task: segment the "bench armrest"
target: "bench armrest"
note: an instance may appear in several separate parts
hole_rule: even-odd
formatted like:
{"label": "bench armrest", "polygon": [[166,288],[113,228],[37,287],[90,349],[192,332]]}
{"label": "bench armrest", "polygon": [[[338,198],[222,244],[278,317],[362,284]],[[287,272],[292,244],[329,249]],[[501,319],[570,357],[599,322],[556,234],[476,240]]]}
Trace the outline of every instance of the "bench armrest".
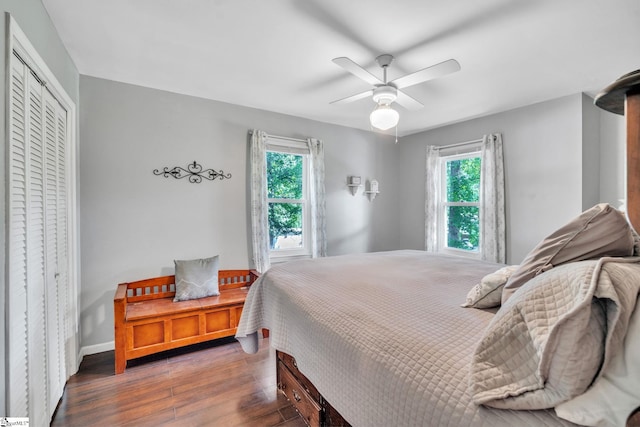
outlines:
{"label": "bench armrest", "polygon": [[114,297],[114,303],[119,302],[120,302],[126,299],[127,293],[127,283],[123,283],[119,284],[116,290]]}
{"label": "bench armrest", "polygon": [[116,374],[124,372],[126,365],[125,344],[126,346],[125,323],[126,310],[127,288],[126,282],[118,285],[114,298],[114,330],[115,352],[115,368]]}

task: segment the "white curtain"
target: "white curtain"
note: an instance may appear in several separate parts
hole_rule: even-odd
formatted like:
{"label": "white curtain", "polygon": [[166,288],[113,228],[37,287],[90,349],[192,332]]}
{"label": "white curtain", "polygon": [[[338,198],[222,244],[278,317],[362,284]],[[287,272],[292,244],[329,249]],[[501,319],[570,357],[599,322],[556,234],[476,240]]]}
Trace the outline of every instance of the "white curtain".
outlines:
{"label": "white curtain", "polygon": [[425,195],[425,250],[431,252],[436,252],[439,250],[438,243],[438,216],[439,212],[438,205],[439,195],[441,187],[440,156],[440,149],[436,146],[427,146],[426,169],[425,184],[426,182]]}
{"label": "white curtain", "polygon": [[326,231],[325,189],[324,182],[325,173],[324,170],[324,151],[322,141],[314,138],[310,138],[306,140],[310,153],[309,159],[310,183],[311,232],[312,257],[325,257],[327,252]]}
{"label": "white curtain", "polygon": [[266,145],[267,135],[264,131],[253,130],[251,141],[250,153],[251,207],[251,221],[253,256],[254,266],[257,271],[261,273],[265,272],[270,266],[269,253],[269,236],[268,211],[266,177]]}
{"label": "white curtain", "polygon": [[505,209],[504,186],[504,166],[501,134],[490,134],[483,137],[481,157],[480,217],[481,226],[480,245],[482,259],[493,262],[506,263]]}
{"label": "white curtain", "polygon": [[[481,150],[480,207],[480,253],[483,260],[499,263],[506,263],[505,210],[504,187],[504,167],[501,134],[483,135]],[[442,174],[440,168],[441,147],[435,146],[427,146],[425,188],[425,251],[435,252],[440,251],[438,231],[439,217],[442,213],[438,205],[440,198]]]}

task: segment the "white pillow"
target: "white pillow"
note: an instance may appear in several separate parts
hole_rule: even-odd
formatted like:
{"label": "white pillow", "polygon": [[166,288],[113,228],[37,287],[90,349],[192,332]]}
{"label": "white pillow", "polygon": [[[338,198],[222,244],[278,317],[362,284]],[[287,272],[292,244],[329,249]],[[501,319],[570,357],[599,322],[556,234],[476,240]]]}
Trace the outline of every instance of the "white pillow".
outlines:
{"label": "white pillow", "polygon": [[520,266],[518,265],[513,265],[504,267],[483,277],[480,282],[471,289],[467,295],[465,303],[461,304],[461,307],[486,308],[490,308],[500,306],[503,288],[513,272]]}
{"label": "white pillow", "polygon": [[559,417],[577,424],[588,426],[617,427],[624,427],[627,419],[640,404],[640,298],[636,303],[636,307],[631,316],[622,351],[615,355],[601,377],[583,394],[556,406],[555,411]]}

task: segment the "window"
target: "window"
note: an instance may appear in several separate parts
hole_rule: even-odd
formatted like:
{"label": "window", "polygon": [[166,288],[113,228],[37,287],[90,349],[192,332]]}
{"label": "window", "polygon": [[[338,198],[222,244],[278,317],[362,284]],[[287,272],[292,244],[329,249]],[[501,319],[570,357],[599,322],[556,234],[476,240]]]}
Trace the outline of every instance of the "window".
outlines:
{"label": "window", "polygon": [[325,205],[324,175],[324,151],[322,141],[316,138],[298,139],[270,135],[263,131],[254,128],[251,132],[250,154],[251,236],[254,268],[261,273],[267,271],[272,262],[281,261],[295,257],[319,257],[326,256]]}
{"label": "window", "polygon": [[[502,141],[501,133],[484,135],[482,139],[444,146],[427,145],[426,156],[425,191],[425,250],[432,252],[447,252],[481,259],[498,263],[505,263],[506,259],[504,176]],[[467,153],[455,154],[448,150],[463,146]]]}
{"label": "window", "polygon": [[479,255],[480,225],[480,180],[481,164],[480,153],[476,152],[460,155],[441,157],[440,161],[441,179],[441,203],[439,203],[441,211],[439,228],[442,232],[437,234],[441,237],[440,247],[446,251],[450,250],[471,255]]}
{"label": "window", "polygon": [[310,209],[308,203],[308,148],[302,144],[296,144],[292,142],[269,139],[266,152],[267,194],[268,209],[269,249],[271,258],[311,255],[308,234],[310,220]]}

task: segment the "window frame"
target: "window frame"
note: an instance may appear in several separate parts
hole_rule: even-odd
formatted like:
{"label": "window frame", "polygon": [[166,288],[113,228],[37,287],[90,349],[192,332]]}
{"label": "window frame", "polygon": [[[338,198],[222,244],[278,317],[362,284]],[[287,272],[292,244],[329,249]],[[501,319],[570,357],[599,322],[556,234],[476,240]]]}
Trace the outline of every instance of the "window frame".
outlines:
{"label": "window frame", "polygon": [[265,181],[267,197],[267,211],[271,203],[298,203],[302,205],[302,238],[303,246],[299,248],[271,249],[271,245],[269,241],[269,257],[271,263],[283,262],[298,258],[311,258],[312,253],[311,240],[311,209],[309,197],[310,190],[309,149],[305,142],[273,137],[269,137],[266,144],[265,157],[265,164],[268,153],[273,152],[298,155],[302,156],[302,198],[298,199],[276,198],[268,198],[268,180],[265,175]]}
{"label": "window frame", "polygon": [[439,159],[439,165],[441,177],[440,182],[440,188],[438,204],[438,246],[441,252],[454,255],[463,256],[476,259],[481,259],[482,221],[479,220],[478,228],[479,230],[479,237],[478,248],[475,250],[466,250],[458,248],[449,247],[447,244],[448,231],[447,226],[447,208],[450,207],[462,206],[477,207],[480,215],[481,203],[481,195],[480,193],[477,202],[449,202],[447,199],[447,172],[446,163],[450,161],[478,158],[481,160],[481,150],[468,151],[468,152],[449,155],[441,155]]}

